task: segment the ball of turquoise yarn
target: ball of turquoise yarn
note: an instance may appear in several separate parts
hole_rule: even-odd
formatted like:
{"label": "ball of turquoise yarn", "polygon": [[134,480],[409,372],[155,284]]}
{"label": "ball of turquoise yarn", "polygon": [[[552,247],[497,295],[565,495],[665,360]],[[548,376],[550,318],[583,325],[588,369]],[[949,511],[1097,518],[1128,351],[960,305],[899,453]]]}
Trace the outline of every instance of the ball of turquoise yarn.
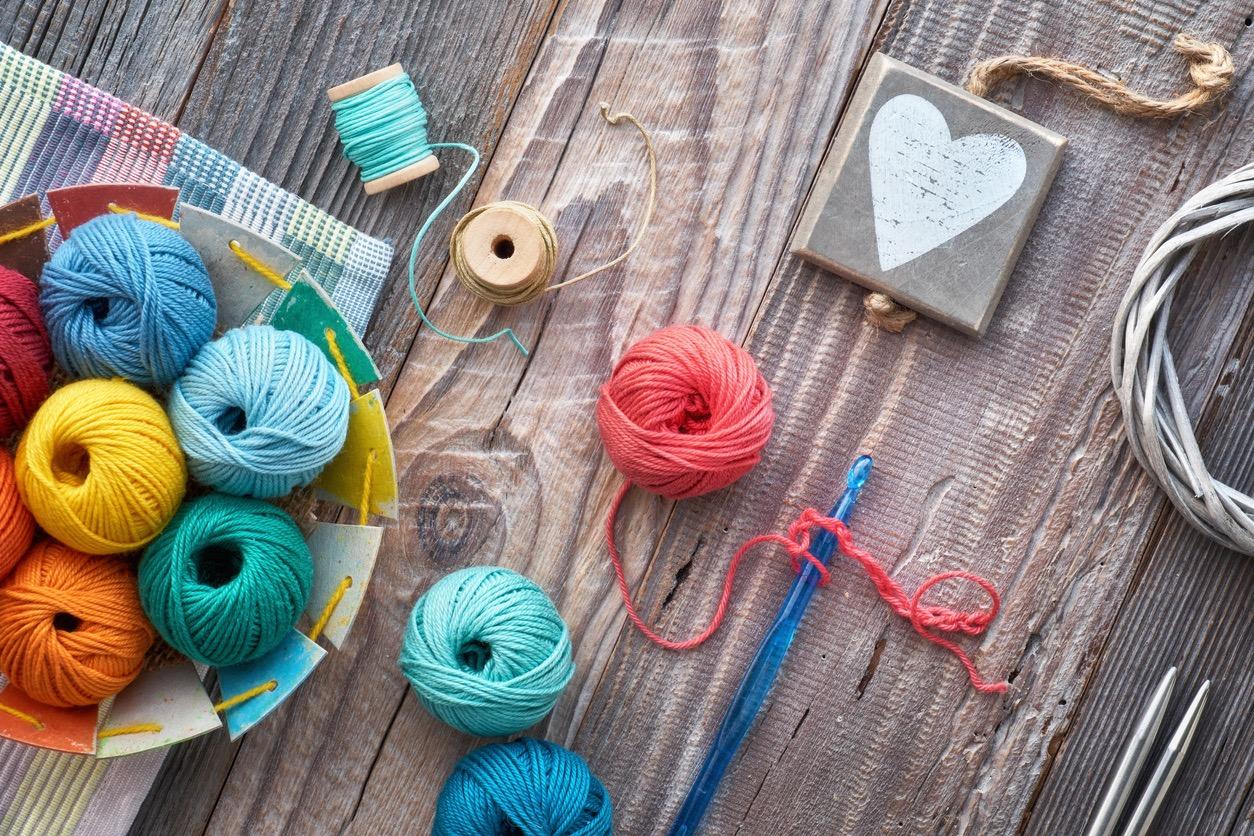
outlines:
{"label": "ball of turquoise yarn", "polygon": [[231,665],[260,657],[277,645],[292,629],[307,604],[313,577],[312,557],[299,528],[285,512],[267,502],[211,493],[184,505],[163,533],[147,547],[139,566],[139,589],[142,606],[156,630],[175,649],[194,660],[213,666]]}
{"label": "ball of turquoise yarn", "polygon": [[437,582],[417,601],[409,619],[398,664],[424,706],[433,716],[464,732],[479,736],[507,735],[529,727],[547,715],[574,673],[568,628],[542,589],[520,574],[500,567],[473,567],[454,572]]}
{"label": "ball of turquoise yarn", "polygon": [[185,453],[190,473],[200,482],[225,493],[262,498],[278,497],[313,481],[342,448],[348,428],[349,394],[346,382],[317,346],[298,334],[265,326],[249,326],[232,330],[202,348],[170,392],[168,410],[175,433]]}
{"label": "ball of turquoise yarn", "polygon": [[579,755],[547,741],[524,738],[511,742],[480,747],[461,759],[447,780],[438,799],[433,825],[432,836],[464,836],[468,834],[525,834],[529,836],[599,836],[612,833],[612,802],[606,789]]}
{"label": "ball of turquoise yarn", "polygon": [[216,318],[216,301],[207,270],[196,250],[181,235],[155,222],[140,220],[133,214],[106,214],[75,228],[42,270],[40,301],[57,364],[74,377],[121,377],[139,384],[165,386],[172,382],[212,335]]}

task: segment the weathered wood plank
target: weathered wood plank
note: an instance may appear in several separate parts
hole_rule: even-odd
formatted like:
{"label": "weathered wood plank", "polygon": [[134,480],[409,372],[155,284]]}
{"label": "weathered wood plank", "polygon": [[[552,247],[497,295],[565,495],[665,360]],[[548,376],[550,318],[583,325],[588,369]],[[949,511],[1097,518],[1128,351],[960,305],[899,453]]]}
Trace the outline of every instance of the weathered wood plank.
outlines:
{"label": "weathered wood plank", "polygon": [[11,5],[0,19],[0,40],[51,65],[98,86],[167,120],[175,119],[182,110],[227,4],[227,0],[191,0],[178,4],[154,4],[141,0],[69,2],[65,0],[22,0]]}
{"label": "weathered wood plank", "polygon": [[[1059,728],[1052,743],[1061,753],[1042,779],[1043,791],[1027,823],[1031,832],[1041,834],[1068,832],[1091,817],[1156,676],[1172,665],[1180,666],[1180,677],[1163,735],[1169,734],[1201,681],[1212,680],[1212,695],[1184,769],[1156,822],[1156,832],[1210,834],[1247,832],[1254,824],[1254,725],[1249,721],[1254,692],[1254,560],[1219,547],[1187,527],[1169,506],[1164,505],[1138,575],[1134,578],[1091,684],[1085,690],[1075,720]],[[1254,425],[1247,419],[1254,407],[1254,376],[1248,372],[1254,353],[1254,310],[1249,308],[1240,338],[1231,350],[1199,427],[1213,473],[1230,484],[1250,486],[1254,468]],[[1207,297],[1210,305],[1227,305],[1232,300],[1211,292],[1206,279],[1221,271],[1248,280],[1254,240],[1253,229],[1216,247],[1199,277],[1189,277],[1189,291]],[[1176,330],[1190,330],[1183,321]]]}
{"label": "weathered wood plank", "polygon": [[[571,272],[617,253],[638,218],[642,160],[631,131],[607,129],[594,112],[598,99],[632,111],[654,129],[662,178],[660,208],[652,232],[624,268],[518,311],[491,312],[446,280],[437,297],[437,320],[455,329],[495,329],[508,322],[537,350],[527,362],[505,345],[468,350],[421,335],[389,402],[408,504],[387,562],[407,561],[408,581],[392,596],[388,641],[393,644],[411,600],[446,570],[469,564],[503,564],[528,573],[555,597],[576,638],[577,677],[540,733],[571,742],[613,651],[622,620],[603,550],[602,519],[617,479],[602,456],[591,414],[597,388],[623,345],[669,321],[704,321],[742,338],[776,267],[832,125],[880,13],[873,2],[832,3],[818,27],[804,3],[762,1],[721,8],[705,4],[584,4],[568,7],[534,66],[479,194],[479,202],[506,197],[539,203],[555,220]],[[429,719],[390,671],[399,711],[367,784],[351,832],[384,832],[397,820],[420,832],[429,823],[435,792],[411,793],[411,787],[438,787],[457,756],[477,743]],[[639,555],[670,510],[656,503],[634,515],[627,540]],[[633,806],[629,790],[608,770],[617,805]],[[670,745],[681,747],[688,731],[678,724],[667,731]],[[644,832],[642,821],[629,815],[620,820],[623,832]],[[634,738],[636,726],[626,723],[613,732]],[[664,657],[679,670],[691,659]]]}
{"label": "weathered wood plank", "polygon": [[[1007,606],[976,657],[989,674],[1010,673],[1016,688],[1005,701],[970,692],[960,668],[889,615],[855,574],[817,601],[773,698],[711,813],[710,832],[1009,832],[1018,827],[1068,707],[1092,671],[1115,613],[1135,573],[1135,559],[1160,500],[1119,441],[1118,411],[1107,381],[1106,346],[1111,315],[1146,236],[1182,196],[1243,160],[1232,138],[1248,107],[1249,89],[1241,87],[1224,115],[1176,124],[1139,123],[1115,117],[1043,84],[1020,84],[1011,89],[1011,106],[1072,139],[1068,158],[987,338],[976,343],[929,323],[918,323],[903,337],[888,336],[857,325],[859,292],[813,270],[785,261],[749,344],[775,385],[782,418],[764,466],[725,494],[678,507],[644,586],[645,607],[674,632],[708,614],[726,557],[744,534],[784,525],[781,504],[830,502],[848,458],[863,450],[881,463],[855,519],[861,538],[909,583],[950,566],[976,569],[1002,586]],[[623,830],[650,830],[673,816],[731,691],[781,595],[781,572],[762,569],[745,579],[737,623],[710,648],[676,661],[628,633],[600,682],[574,740],[613,787]],[[1014,50],[1084,58],[1164,92],[1179,84],[1167,37],[1132,38],[1137,7],[1010,2],[988,8],[919,1],[903,7],[886,42],[889,54],[957,81],[978,58]],[[1204,386],[1217,375],[1248,297],[1237,271],[1217,267],[1207,278],[1226,306],[1188,305],[1194,338],[1180,356]],[[1189,4],[1175,25],[1231,43],[1244,29],[1245,10],[1232,3]]]}

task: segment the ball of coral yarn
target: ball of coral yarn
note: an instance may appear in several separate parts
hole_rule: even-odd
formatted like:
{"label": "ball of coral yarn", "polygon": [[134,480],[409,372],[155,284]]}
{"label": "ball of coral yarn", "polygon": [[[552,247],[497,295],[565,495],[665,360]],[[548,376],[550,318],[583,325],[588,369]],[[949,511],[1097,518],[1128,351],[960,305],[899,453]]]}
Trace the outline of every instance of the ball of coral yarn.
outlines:
{"label": "ball of coral yarn", "polygon": [[154,632],[142,613],[131,566],[122,558],[89,556],[54,541],[46,540],[36,545],[18,564],[10,577],[0,587],[0,670],[36,701],[56,706],[90,705],[121,691],[140,673],[146,653],[154,641]]}
{"label": "ball of coral yarn", "polygon": [[185,450],[192,475],[202,483],[225,493],[262,498],[278,497],[313,481],[342,448],[348,428],[349,396],[347,385],[335,367],[312,342],[295,333],[263,325],[234,329],[202,349],[173,388],[169,401],[169,412],[177,435]]}
{"label": "ball of coral yarn", "polygon": [[559,613],[541,588],[517,572],[497,567],[472,567],[455,572],[438,581],[415,603],[407,627],[398,664],[422,703],[433,716],[466,733],[481,736],[512,734],[532,725],[547,715],[574,673],[569,632]]}
{"label": "ball of coral yarn", "polygon": [[174,514],[184,496],[187,476],[183,456],[165,412],[151,396],[129,383],[117,379],[77,381],[54,392],[34,416],[20,442],[16,457],[17,482],[24,502],[45,531],[70,547],[91,554],[111,554],[138,550],[157,536]]}
{"label": "ball of coral yarn", "polygon": [[211,493],[185,504],[163,534],[146,549],[139,568],[139,590],[144,609],[159,633],[174,648],[194,660],[213,666],[230,665],[258,658],[276,646],[292,629],[307,603],[313,579],[312,557],[299,529],[283,510],[262,501]]}
{"label": "ball of coral yarn", "polygon": [[602,388],[595,413],[604,445],[613,463],[629,481],[672,500],[692,497],[725,487],[751,470],[758,462],[773,428],[772,392],[747,351],[703,326],[685,325],[662,328],[629,347]]}
{"label": "ball of coral yarn", "polygon": [[48,337],[38,303],[39,292],[34,282],[13,270],[0,265],[0,440],[24,426],[48,394],[52,358]]}
{"label": "ball of coral yarn", "polygon": [[612,833],[612,804],[608,791],[580,756],[549,741],[524,738],[512,742],[488,745],[472,751],[458,762],[438,797],[432,836],[463,836],[467,834],[542,834],[546,836],[599,836]]}
{"label": "ball of coral yarn", "polygon": [[17,488],[13,459],[4,449],[0,447],[0,579],[6,575],[26,552],[32,541],[35,531],[34,519],[21,500]]}
{"label": "ball of coral yarn", "polygon": [[110,214],[96,218],[76,228],[43,268],[40,300],[56,360],[73,377],[122,377],[145,386],[171,384],[201,347],[211,338],[216,318],[216,302],[208,273],[197,251],[177,233],[157,223],[138,219],[134,214]]}

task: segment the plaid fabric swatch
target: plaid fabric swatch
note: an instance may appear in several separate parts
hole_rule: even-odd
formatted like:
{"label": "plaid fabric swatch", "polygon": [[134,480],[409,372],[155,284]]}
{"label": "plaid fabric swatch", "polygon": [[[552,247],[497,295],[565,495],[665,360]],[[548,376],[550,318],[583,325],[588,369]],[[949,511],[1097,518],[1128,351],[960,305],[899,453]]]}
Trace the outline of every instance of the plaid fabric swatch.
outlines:
{"label": "plaid fabric swatch", "polygon": [[[364,235],[157,118],[0,43],[0,205],[23,195],[83,183],[146,182],[179,187],[182,201],[226,217],[293,251],[328,293],[355,332],[362,335],[375,309],[393,254],[391,244]],[[151,786],[165,755],[163,750],[110,760],[50,752],[0,739],[0,834],[64,834],[68,836],[126,833]],[[49,242],[54,247],[61,241],[54,229]]]}
{"label": "plaid fabric swatch", "polygon": [[[356,333],[363,334],[372,315],[393,254],[391,244],[364,235],[254,173],[169,124],[71,76],[54,69],[6,45],[0,43],[0,205],[23,195],[83,183],[144,182],[179,187],[182,201],[226,217],[292,251],[329,294]],[[60,242],[54,231],[52,246]]]}

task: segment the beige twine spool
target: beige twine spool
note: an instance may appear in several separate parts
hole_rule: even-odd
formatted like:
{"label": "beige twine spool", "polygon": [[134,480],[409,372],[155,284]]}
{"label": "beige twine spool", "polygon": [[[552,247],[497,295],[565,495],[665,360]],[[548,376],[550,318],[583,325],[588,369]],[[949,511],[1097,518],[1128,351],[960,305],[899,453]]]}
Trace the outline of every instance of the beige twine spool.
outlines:
{"label": "beige twine spool", "polygon": [[[1222,44],[1204,41],[1182,32],[1174,41],[1174,49],[1187,59],[1193,88],[1175,97],[1164,100],[1154,99],[1134,91],[1122,82],[1080,65],[1049,58],[1015,55],[1000,56],[976,64],[966,83],[966,90],[984,98],[998,83],[1020,75],[1038,76],[1071,87],[1092,100],[1121,115],[1149,118],[1173,118],[1197,111],[1225,94],[1231,87],[1235,70],[1231,55]],[[874,326],[897,333],[917,317],[916,313],[900,306],[884,293],[870,292],[864,300],[867,321]]]}

